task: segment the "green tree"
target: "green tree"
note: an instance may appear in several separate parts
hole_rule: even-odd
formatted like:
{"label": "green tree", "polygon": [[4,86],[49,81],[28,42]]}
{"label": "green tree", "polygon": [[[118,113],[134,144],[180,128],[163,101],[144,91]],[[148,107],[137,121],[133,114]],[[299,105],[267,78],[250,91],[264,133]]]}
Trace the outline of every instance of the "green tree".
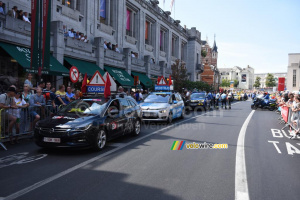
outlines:
{"label": "green tree", "polygon": [[272,87],[276,86],[275,78],[274,78],[273,74],[268,73],[267,77],[266,78],[266,86],[268,87]]}
{"label": "green tree", "polygon": [[174,90],[177,91],[181,91],[183,87],[184,89],[185,84],[185,80],[186,82],[188,78],[187,72],[187,68],[186,70],[185,64],[178,59],[177,59],[175,63],[171,66],[172,72],[172,74],[171,75],[174,82]]}
{"label": "green tree", "polygon": [[207,56],[207,52],[205,50],[201,50],[201,55],[202,57],[206,57]]}
{"label": "green tree", "polygon": [[230,87],[230,81],[226,79],[223,79],[221,85],[219,86],[224,87]]}
{"label": "green tree", "polygon": [[234,80],[234,87],[236,87],[237,88],[239,84],[239,81],[238,80]]}
{"label": "green tree", "polygon": [[253,87],[258,88],[259,88],[261,84],[260,83],[261,78],[260,77],[256,77],[255,83],[254,83]]}

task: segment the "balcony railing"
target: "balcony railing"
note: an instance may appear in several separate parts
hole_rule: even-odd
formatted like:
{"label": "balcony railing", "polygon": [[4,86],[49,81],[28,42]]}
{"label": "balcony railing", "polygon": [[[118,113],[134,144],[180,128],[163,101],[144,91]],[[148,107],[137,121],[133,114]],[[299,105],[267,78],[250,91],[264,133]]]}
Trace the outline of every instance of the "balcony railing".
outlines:
{"label": "balcony railing", "polygon": [[118,53],[114,51],[107,49],[104,51],[104,56],[107,58],[119,61],[123,61],[124,55],[120,53]]}
{"label": "balcony railing", "polygon": [[92,44],[83,42],[83,41],[78,40],[68,37],[65,38],[65,43],[66,47],[68,47],[80,50],[80,51],[84,51],[90,53],[92,53]]}
{"label": "balcony railing", "polygon": [[8,30],[19,33],[24,35],[29,36],[31,35],[31,24],[28,23],[22,20],[18,19],[16,19],[7,15],[8,16],[3,16],[4,25],[3,27]]}
{"label": "balcony railing", "polygon": [[131,64],[133,65],[140,66],[144,66],[145,64],[144,60],[143,60],[136,58],[132,57],[131,60]]}
{"label": "balcony railing", "polygon": [[156,71],[161,71],[161,67],[160,66],[153,63],[150,63],[150,69]]}

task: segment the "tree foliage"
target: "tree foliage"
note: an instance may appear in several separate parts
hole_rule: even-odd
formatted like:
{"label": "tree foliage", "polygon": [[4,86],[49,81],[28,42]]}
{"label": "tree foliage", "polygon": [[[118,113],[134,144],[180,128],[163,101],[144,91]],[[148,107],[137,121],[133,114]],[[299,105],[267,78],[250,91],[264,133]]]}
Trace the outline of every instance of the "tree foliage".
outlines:
{"label": "tree foliage", "polygon": [[230,81],[227,79],[223,79],[221,85],[219,86],[224,87],[230,87]]}
{"label": "tree foliage", "polygon": [[253,87],[258,88],[259,88],[261,84],[260,83],[261,77],[256,77],[255,83],[254,83]]}
{"label": "tree foliage", "polygon": [[202,57],[206,57],[207,56],[207,52],[205,50],[201,50],[201,55]]}
{"label": "tree foliage", "polygon": [[193,90],[196,89],[200,91],[209,91],[213,90],[211,86],[212,85],[210,85],[205,82],[199,81],[195,81],[195,82],[187,80],[186,82],[185,80],[184,86],[186,87],[183,87],[189,90]]}
{"label": "tree foliage", "polygon": [[238,80],[234,80],[234,87],[236,87],[237,88],[239,84],[239,81]]}
{"label": "tree foliage", "polygon": [[268,73],[267,77],[266,78],[266,87],[272,87],[276,86],[276,82],[274,77],[273,74]]}
{"label": "tree foliage", "polygon": [[174,82],[173,84],[174,86],[174,90],[177,91],[181,91],[183,87],[184,89],[185,83],[188,79],[187,70],[185,66],[185,63],[181,62],[179,59],[175,61],[177,62],[171,66],[172,72],[172,74],[171,75]]}

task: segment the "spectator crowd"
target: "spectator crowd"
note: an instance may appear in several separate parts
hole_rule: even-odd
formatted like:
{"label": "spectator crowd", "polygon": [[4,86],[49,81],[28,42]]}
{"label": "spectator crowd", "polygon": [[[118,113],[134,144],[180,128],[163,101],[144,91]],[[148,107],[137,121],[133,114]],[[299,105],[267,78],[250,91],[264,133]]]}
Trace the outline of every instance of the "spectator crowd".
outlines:
{"label": "spectator crowd", "polygon": [[[18,10],[18,7],[17,6],[13,6],[12,9],[7,12],[7,15],[16,19],[18,19],[26,22],[27,23],[31,24],[31,14],[27,12],[22,10]],[[6,15],[5,6],[5,5],[1,0],[0,3],[0,14],[2,15]]]}

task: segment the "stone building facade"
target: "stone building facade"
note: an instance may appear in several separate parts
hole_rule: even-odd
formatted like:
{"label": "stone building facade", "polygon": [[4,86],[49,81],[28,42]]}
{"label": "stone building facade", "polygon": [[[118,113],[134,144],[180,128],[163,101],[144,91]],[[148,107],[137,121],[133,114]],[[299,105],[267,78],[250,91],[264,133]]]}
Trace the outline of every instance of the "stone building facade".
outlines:
{"label": "stone building facade", "polygon": [[287,90],[292,91],[300,91],[300,53],[291,53],[289,54],[288,55],[288,66],[287,73],[286,84]]}
{"label": "stone building facade", "polygon": [[[171,13],[163,11],[159,6],[159,1],[149,0],[97,0],[93,1],[81,0],[53,0],[51,6],[52,10],[51,17],[51,53],[59,62],[65,66],[66,58],[71,58],[96,64],[99,68],[103,69],[107,66],[125,70],[129,74],[136,72],[146,74],[149,78],[154,78],[162,75],[166,77],[171,74],[171,66],[178,58],[186,63],[190,80],[195,81],[200,80],[199,74],[204,70],[201,64],[201,34],[196,28],[186,29],[180,25],[180,20],[175,20],[171,17]],[[26,22],[9,17],[0,15],[0,42],[12,44],[30,48],[31,25]],[[4,11],[6,12],[15,6],[25,11],[30,12],[31,0],[3,0],[6,6]],[[86,43],[64,36],[64,27],[68,30],[73,29],[87,35],[89,42]],[[103,47],[105,41],[114,44],[118,44],[121,54]],[[61,84],[64,78],[59,76],[55,77],[57,84]],[[133,58],[131,52],[135,52],[137,56]],[[100,3],[105,1],[105,5]]]}

